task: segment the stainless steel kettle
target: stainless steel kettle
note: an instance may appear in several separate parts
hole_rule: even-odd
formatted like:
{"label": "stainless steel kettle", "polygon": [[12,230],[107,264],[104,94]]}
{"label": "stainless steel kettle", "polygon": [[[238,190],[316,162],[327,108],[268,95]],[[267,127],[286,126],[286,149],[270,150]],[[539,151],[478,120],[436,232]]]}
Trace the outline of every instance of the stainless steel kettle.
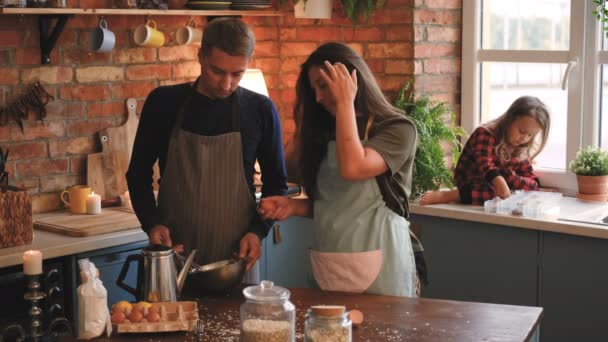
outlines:
{"label": "stainless steel kettle", "polygon": [[[141,254],[137,254],[129,255],[124,263],[116,283],[120,287],[134,295],[138,301],[158,302],[167,301],[176,302],[178,298],[197,250],[192,250],[179,273],[177,272],[176,267],[175,253],[171,247],[160,245],[151,245],[142,249]],[[137,283],[136,289],[124,283],[124,279],[129,269],[129,265],[134,261],[138,261]]]}

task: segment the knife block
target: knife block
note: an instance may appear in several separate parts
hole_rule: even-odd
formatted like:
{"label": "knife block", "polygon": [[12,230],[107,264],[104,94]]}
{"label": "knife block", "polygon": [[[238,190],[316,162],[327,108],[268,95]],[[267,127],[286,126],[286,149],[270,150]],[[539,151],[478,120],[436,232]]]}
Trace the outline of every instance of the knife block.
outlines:
{"label": "knife block", "polygon": [[0,186],[0,248],[10,247],[31,244],[33,237],[32,197],[29,190],[12,186]]}

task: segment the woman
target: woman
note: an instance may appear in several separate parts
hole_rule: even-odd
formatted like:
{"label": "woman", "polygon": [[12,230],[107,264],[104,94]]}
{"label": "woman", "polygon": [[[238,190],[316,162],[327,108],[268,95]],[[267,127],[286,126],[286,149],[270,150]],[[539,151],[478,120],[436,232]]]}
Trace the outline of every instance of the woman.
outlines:
{"label": "woman", "polygon": [[[295,199],[278,196],[263,198],[259,211],[264,217],[282,220],[292,215],[313,217],[316,224],[311,255],[312,272],[321,288],[327,290],[370,293],[413,297],[419,293],[419,288],[409,227],[407,198],[411,185],[412,166],[415,153],[416,133],[414,125],[397,109],[386,100],[365,61],[351,47],[338,43],[327,43],[315,50],[302,65],[296,87],[297,144],[302,183],[308,194],[308,199]],[[415,239],[417,248],[422,249]]]}

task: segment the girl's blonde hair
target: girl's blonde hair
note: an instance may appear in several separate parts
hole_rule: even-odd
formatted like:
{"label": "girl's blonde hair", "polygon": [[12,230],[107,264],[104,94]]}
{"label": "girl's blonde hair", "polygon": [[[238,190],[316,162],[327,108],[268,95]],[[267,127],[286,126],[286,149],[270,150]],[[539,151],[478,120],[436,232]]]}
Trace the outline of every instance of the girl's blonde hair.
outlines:
{"label": "girl's blonde hair", "polygon": [[[533,160],[544,148],[548,139],[550,128],[550,115],[544,103],[536,97],[530,96],[522,96],[515,100],[504,114],[486,124],[487,127],[493,129],[497,141],[496,152],[499,157],[504,160],[508,160],[512,158],[527,159]],[[508,143],[507,138],[509,129],[515,120],[527,116],[536,120],[541,127],[540,135],[534,137],[524,146],[513,146]]]}

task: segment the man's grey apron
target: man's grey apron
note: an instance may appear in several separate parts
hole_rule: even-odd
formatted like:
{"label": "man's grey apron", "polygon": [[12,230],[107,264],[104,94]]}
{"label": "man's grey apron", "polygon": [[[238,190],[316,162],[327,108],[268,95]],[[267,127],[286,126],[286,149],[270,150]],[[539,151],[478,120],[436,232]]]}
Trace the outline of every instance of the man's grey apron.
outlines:
{"label": "man's grey apron", "polygon": [[314,202],[315,233],[311,253],[311,264],[314,277],[321,288],[325,290],[360,292],[389,295],[415,297],[417,276],[409,231],[409,222],[386,206],[375,178],[359,181],[347,181],[340,176],[337,163],[335,141],[330,141],[328,145],[327,156],[321,163],[318,175],[318,195]]}
{"label": "man's grey apron", "polygon": [[[240,240],[246,232],[255,214],[255,203],[245,178],[242,151],[238,97],[239,88],[234,92],[231,111],[232,127],[230,132],[215,136],[207,136],[195,134],[182,129],[184,113],[196,89],[197,80],[194,84],[190,94],[178,112],[170,139],[167,160],[159,189],[158,204],[160,215],[160,222],[170,228],[172,241],[176,244],[183,244],[186,252],[198,248],[196,262],[202,265],[230,258],[239,251]],[[251,283],[259,283],[259,268],[257,264],[246,274],[244,282]]]}

